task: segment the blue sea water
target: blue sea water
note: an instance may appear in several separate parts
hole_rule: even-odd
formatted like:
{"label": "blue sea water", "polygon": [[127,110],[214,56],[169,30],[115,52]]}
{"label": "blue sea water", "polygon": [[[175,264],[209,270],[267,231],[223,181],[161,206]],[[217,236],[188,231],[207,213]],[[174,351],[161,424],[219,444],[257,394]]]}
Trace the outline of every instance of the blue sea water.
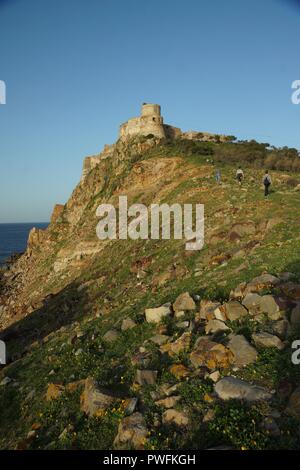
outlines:
{"label": "blue sea water", "polygon": [[11,255],[15,253],[19,253],[24,251],[26,247],[28,237],[30,230],[34,227],[42,229],[47,227],[49,223],[8,223],[4,224],[0,224],[0,265],[4,263],[7,258]]}

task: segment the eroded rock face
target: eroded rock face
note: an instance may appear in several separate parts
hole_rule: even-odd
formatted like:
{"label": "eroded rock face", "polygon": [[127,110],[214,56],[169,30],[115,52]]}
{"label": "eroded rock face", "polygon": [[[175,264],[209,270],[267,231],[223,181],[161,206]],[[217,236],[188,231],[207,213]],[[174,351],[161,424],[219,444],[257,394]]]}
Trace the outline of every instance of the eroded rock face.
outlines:
{"label": "eroded rock face", "polygon": [[215,391],[219,398],[223,400],[228,400],[232,399],[245,400],[251,402],[270,400],[272,398],[272,394],[264,388],[251,384],[240,379],[233,377],[229,376],[221,379],[215,386]]}
{"label": "eroded rock face", "polygon": [[131,416],[123,418],[120,423],[118,429],[118,433],[114,441],[114,445],[115,449],[119,450],[128,449],[143,450],[147,441],[148,432],[144,418],[142,414],[138,412],[134,412]]}

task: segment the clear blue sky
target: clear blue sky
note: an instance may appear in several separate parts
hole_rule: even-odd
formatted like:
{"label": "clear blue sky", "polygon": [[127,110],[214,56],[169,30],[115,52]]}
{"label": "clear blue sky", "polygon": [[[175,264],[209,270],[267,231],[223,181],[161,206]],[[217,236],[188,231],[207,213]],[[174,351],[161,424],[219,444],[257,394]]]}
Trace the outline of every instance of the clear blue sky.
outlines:
{"label": "clear blue sky", "polygon": [[182,128],[234,134],[239,138],[253,138],[280,146],[287,145],[300,148],[300,107],[291,103],[291,83],[300,77],[299,51],[300,5],[288,0],[125,0],[0,0],[0,79],[7,83],[7,104],[0,107],[0,222],[48,221],[54,203],[65,203],[79,179],[84,156],[98,153],[104,144],[115,141],[120,123],[138,114],[142,102],[161,103],[165,121]]}

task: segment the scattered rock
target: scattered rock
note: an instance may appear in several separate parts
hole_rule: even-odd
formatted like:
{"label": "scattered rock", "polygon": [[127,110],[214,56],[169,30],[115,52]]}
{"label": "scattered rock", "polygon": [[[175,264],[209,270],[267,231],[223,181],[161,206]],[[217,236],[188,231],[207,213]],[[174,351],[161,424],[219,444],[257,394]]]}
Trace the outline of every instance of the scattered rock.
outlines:
{"label": "scattered rock", "polygon": [[280,350],[284,349],[284,345],[282,341],[276,336],[266,332],[262,332],[258,333],[255,333],[251,336],[254,342],[257,347],[266,347],[264,348],[274,347]]}
{"label": "scattered rock", "polygon": [[131,398],[126,398],[123,404],[124,408],[124,414],[125,416],[129,416],[132,415],[136,408],[138,402],[138,398],[135,397]]}
{"label": "scattered rock", "polygon": [[293,328],[300,326],[300,304],[298,304],[292,311],[290,320]]}
{"label": "scattered rock", "polygon": [[90,416],[101,416],[103,411],[108,408],[117,400],[117,396],[112,394],[103,388],[98,387],[95,380],[89,376],[85,381],[85,388],[82,394],[80,399],[81,403],[81,410],[85,413]]}
{"label": "scattered rock", "polygon": [[132,448],[136,450],[143,450],[147,441],[148,432],[144,418],[142,414],[138,412],[136,412],[128,417],[123,418],[120,423],[118,429],[118,433],[114,441],[114,445],[115,449],[120,450],[125,449]]}
{"label": "scattered rock", "polygon": [[215,386],[215,391],[219,398],[223,400],[228,400],[232,399],[245,400],[249,402],[262,401],[269,400],[273,397],[271,393],[265,389],[259,386],[253,385],[240,379],[230,376],[221,379]]}
{"label": "scattered rock", "polygon": [[281,319],[283,320],[275,321],[272,325],[272,332],[282,340],[284,340],[289,336],[291,327],[289,321],[286,319]]}
{"label": "scattered rock", "polygon": [[219,371],[215,371],[209,374],[207,374],[207,377],[215,383],[220,379],[220,373]]}
{"label": "scattered rock", "polygon": [[152,385],[156,383],[158,371],[148,370],[139,370],[139,368],[136,372],[135,382],[139,384],[140,385]]}
{"label": "scattered rock", "polygon": [[103,337],[103,340],[108,343],[112,343],[114,342],[120,337],[120,333],[117,331],[112,329],[106,332]]}
{"label": "scattered rock", "polygon": [[184,293],[180,294],[175,301],[173,305],[173,309],[175,312],[178,311],[185,311],[194,310],[196,309],[196,305],[194,301],[187,291]]}
{"label": "scattered rock", "polygon": [[300,386],[298,386],[293,392],[290,397],[289,400],[288,405],[285,411],[288,415],[293,417],[294,418],[298,421],[300,421]]}
{"label": "scattered rock", "polygon": [[245,294],[253,292],[258,292],[263,289],[276,286],[280,283],[280,279],[272,275],[266,273],[255,278],[249,283],[247,285],[245,290]]}
{"label": "scattered rock", "polygon": [[185,427],[189,424],[189,420],[187,416],[184,412],[175,410],[176,409],[168,409],[168,410],[164,412],[162,417],[162,421],[164,425],[174,424],[179,427]]}
{"label": "scattered rock", "polygon": [[194,367],[206,367],[211,370],[220,369],[224,369],[229,368],[233,361],[233,356],[232,352],[223,345],[210,341],[206,343],[204,341],[199,343],[195,350],[190,354],[190,360]]}
{"label": "scattered rock", "polygon": [[8,377],[6,377],[3,379],[2,380],[0,383],[0,386],[5,386],[12,382],[12,379],[11,378],[7,376]]}
{"label": "scattered rock", "polygon": [[262,297],[259,294],[255,293],[248,293],[244,298],[242,302],[242,303],[247,309],[251,315],[256,315],[261,313],[261,307],[260,309],[261,301]]}
{"label": "scattered rock", "polygon": [[172,408],[180,401],[181,397],[179,396],[172,396],[156,401],[155,403],[156,405],[161,406],[168,409]]}
{"label": "scattered rock", "polygon": [[146,321],[150,323],[158,323],[162,321],[166,316],[170,316],[171,314],[170,306],[160,306],[162,307],[154,308],[149,308],[145,310],[145,313]]}
{"label": "scattered rock", "polygon": [[215,411],[211,409],[210,408],[204,416],[203,419],[203,423],[205,423],[213,421],[215,417]]}
{"label": "scattered rock", "polygon": [[281,317],[280,309],[273,296],[271,295],[265,295],[261,297],[260,307],[261,313],[265,313],[272,320],[279,320]]}
{"label": "scattered rock", "polygon": [[169,340],[170,339],[169,336],[161,334],[158,334],[150,338],[150,341],[159,346],[160,346],[167,343]]}
{"label": "scattered rock", "polygon": [[167,343],[159,348],[162,353],[166,353],[170,356],[178,355],[180,353],[186,350],[190,347],[191,333],[189,332],[184,332],[176,341],[168,343]]}
{"label": "scattered rock", "polygon": [[137,326],[137,324],[131,318],[127,317],[128,318],[123,319],[121,326],[121,330],[124,331],[131,329]]}
{"label": "scattered rock", "polygon": [[243,367],[256,361],[258,355],[256,349],[252,346],[249,343],[243,335],[231,335],[230,340],[228,344],[228,347],[234,356],[234,365],[238,367]]}
{"label": "scattered rock", "polygon": [[184,378],[191,374],[190,373],[189,369],[182,364],[173,364],[169,369],[170,373],[175,376],[178,380],[181,380],[183,378]]}
{"label": "scattered rock", "polygon": [[230,330],[229,329],[226,324],[222,321],[218,320],[214,319],[216,320],[209,320],[205,327],[205,333],[208,334],[226,331]]}
{"label": "scattered rock", "polygon": [[63,385],[59,384],[49,383],[51,384],[48,384],[46,395],[46,400],[49,401],[57,399],[60,395],[64,392],[65,388]]}
{"label": "scattered rock", "polygon": [[231,321],[235,321],[247,316],[248,312],[245,307],[238,302],[236,301],[230,301],[223,305],[225,311],[226,317]]}

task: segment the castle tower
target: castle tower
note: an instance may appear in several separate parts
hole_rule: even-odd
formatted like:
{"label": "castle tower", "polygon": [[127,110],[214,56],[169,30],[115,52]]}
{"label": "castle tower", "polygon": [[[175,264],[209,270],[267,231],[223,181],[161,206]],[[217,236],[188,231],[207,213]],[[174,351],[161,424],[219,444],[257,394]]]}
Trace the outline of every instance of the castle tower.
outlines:
{"label": "castle tower", "polygon": [[120,138],[124,139],[132,137],[136,135],[141,135],[146,136],[152,134],[156,137],[161,138],[165,138],[165,132],[163,122],[163,118],[161,115],[161,110],[160,105],[154,104],[144,103],[142,106],[141,115],[140,117],[129,119],[127,122],[120,126]]}

